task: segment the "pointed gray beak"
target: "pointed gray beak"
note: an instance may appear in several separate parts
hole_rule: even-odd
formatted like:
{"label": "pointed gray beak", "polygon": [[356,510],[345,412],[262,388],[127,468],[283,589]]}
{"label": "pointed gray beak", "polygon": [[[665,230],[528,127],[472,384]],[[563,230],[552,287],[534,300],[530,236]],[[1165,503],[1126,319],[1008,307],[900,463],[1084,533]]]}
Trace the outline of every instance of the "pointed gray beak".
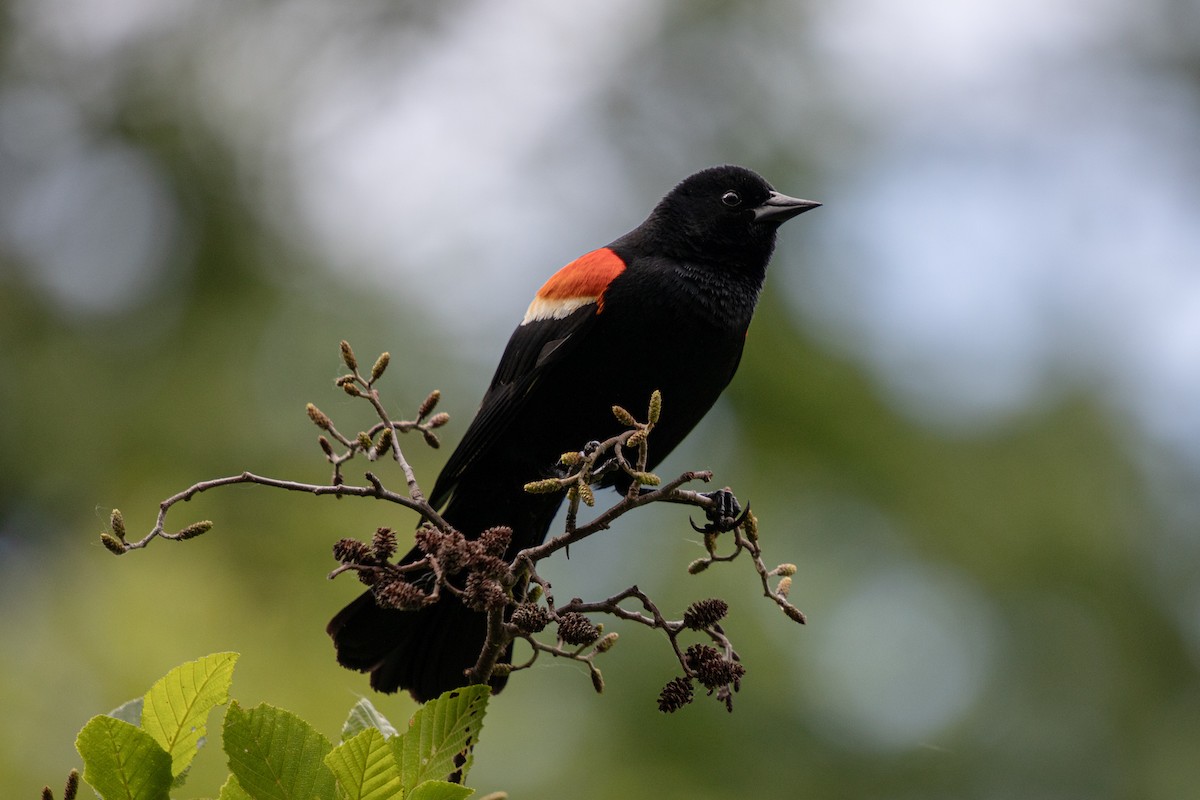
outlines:
{"label": "pointed gray beak", "polygon": [[755,221],[760,222],[768,221],[781,223],[798,215],[823,205],[818,202],[800,199],[772,191],[767,200],[761,205],[754,209]]}

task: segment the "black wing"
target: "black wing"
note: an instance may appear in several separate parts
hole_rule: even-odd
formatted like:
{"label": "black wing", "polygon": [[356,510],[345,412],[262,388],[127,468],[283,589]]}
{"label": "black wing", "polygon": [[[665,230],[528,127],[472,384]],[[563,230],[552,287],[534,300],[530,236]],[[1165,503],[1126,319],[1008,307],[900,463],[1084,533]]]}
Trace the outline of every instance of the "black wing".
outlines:
{"label": "black wing", "polygon": [[460,479],[476,461],[484,457],[518,416],[531,392],[547,367],[569,357],[597,318],[597,305],[593,302],[580,307],[565,317],[530,321],[519,326],[511,336],[477,414],[443,468],[430,495],[430,502],[435,508],[444,505]]}

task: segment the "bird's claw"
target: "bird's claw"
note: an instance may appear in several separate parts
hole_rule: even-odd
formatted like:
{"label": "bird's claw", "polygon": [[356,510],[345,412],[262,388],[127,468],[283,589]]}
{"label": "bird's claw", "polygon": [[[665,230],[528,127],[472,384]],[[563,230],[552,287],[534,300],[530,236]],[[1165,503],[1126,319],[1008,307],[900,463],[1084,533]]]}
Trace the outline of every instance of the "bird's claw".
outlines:
{"label": "bird's claw", "polygon": [[707,534],[715,534],[724,533],[735,529],[744,522],[749,511],[749,506],[744,510],[730,489],[726,488],[700,495],[712,500],[714,504],[706,510],[707,525],[699,526],[689,518],[690,523],[696,532]]}

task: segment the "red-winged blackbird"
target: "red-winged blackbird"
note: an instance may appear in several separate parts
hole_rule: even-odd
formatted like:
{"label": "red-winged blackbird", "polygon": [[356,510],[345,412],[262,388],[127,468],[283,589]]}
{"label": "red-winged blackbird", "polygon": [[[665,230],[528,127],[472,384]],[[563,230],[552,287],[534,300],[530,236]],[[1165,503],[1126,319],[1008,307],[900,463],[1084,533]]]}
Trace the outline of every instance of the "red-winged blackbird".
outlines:
{"label": "red-winged blackbird", "polygon": [[[442,471],[429,498],[448,523],[471,539],[492,526],[505,525],[514,529],[507,557],[544,540],[563,496],[524,492],[525,483],[554,474],[560,455],[624,430],[612,415],[612,405],[642,409],[655,388],[662,392],[664,412],[649,441],[650,468],[668,454],[702,418],[734,375],[780,224],[821,204],[779,194],[755,172],[736,166],[719,166],[691,175],[668,193],[641,225],[604,247],[586,254],[557,271],[540,289],[509,341],[477,415]],[[484,642],[485,618],[446,593],[435,605],[416,611],[379,608],[368,591],[339,612],[328,626],[341,665],[371,673],[371,687],[383,692],[407,689],[420,702],[466,683],[463,672],[475,664]],[[418,560],[423,554],[414,548],[405,559]]]}

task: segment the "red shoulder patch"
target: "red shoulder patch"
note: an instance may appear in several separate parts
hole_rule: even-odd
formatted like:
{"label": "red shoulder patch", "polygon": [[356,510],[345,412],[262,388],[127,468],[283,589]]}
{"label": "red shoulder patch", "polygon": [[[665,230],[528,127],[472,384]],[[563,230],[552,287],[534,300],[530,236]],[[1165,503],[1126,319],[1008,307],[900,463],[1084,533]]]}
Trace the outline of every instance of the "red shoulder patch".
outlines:
{"label": "red shoulder patch", "polygon": [[563,318],[579,308],[590,303],[597,303],[599,312],[603,310],[603,293],[608,286],[626,267],[625,262],[610,248],[602,248],[587,253],[558,270],[538,291],[526,314],[523,324],[537,320],[552,318]]}
{"label": "red shoulder patch", "polygon": [[544,299],[562,299],[579,297],[598,298],[611,281],[625,269],[625,263],[615,252],[608,248],[601,248],[581,256],[560,269],[538,290],[537,297]]}

